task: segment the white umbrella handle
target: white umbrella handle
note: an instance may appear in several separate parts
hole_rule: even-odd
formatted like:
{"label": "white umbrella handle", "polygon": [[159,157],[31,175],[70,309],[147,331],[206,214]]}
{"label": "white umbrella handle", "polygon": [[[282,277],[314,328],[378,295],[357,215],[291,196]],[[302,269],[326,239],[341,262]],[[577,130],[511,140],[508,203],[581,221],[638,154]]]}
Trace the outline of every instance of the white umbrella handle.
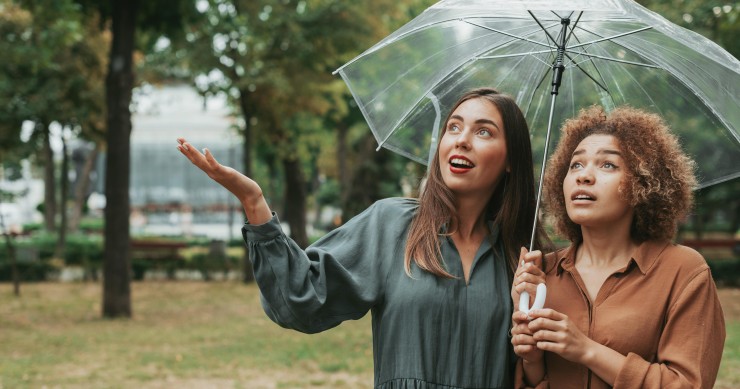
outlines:
{"label": "white umbrella handle", "polygon": [[543,309],[546,298],[547,290],[545,283],[540,283],[537,287],[535,299],[531,308],[529,306],[529,299],[530,297],[528,292],[524,291],[520,294],[519,305],[519,311],[523,312],[528,315],[530,310],[539,309]]}

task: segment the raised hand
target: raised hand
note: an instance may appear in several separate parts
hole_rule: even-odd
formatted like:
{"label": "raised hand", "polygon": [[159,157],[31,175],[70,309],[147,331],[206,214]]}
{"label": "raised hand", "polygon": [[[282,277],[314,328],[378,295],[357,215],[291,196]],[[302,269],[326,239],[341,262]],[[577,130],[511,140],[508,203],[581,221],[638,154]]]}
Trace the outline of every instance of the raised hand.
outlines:
{"label": "raised hand", "polygon": [[184,155],[196,166],[206,173],[209,177],[228,190],[241,202],[250,223],[255,224],[261,224],[267,222],[272,218],[271,211],[264,198],[261,188],[255,181],[241,173],[230,167],[222,165],[217,161],[207,148],[202,153],[183,138],[178,138],[178,150]]}

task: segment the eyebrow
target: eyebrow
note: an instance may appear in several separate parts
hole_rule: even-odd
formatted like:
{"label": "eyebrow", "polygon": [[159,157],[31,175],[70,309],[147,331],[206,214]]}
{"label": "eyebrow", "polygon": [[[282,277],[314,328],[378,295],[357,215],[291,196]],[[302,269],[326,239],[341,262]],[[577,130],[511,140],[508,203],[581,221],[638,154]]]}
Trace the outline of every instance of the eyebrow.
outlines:
{"label": "eyebrow", "polygon": [[[474,122],[477,124],[489,124],[495,127],[500,130],[500,128],[496,123],[491,120],[487,119],[479,119]],[[455,119],[464,122],[464,119],[459,115],[453,115],[449,118],[451,119]]]}
{"label": "eyebrow", "polygon": [[[599,149],[596,154],[601,154],[614,155],[622,157],[622,155],[619,151],[611,149]],[[573,152],[572,156],[580,155],[585,153],[585,150],[581,149],[580,149]]]}

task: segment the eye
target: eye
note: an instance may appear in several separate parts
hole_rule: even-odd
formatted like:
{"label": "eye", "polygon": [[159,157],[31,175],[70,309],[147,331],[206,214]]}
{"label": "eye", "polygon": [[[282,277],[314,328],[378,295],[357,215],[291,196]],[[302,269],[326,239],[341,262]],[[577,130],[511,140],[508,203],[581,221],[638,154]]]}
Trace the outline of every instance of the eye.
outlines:
{"label": "eye", "polygon": [[493,136],[493,132],[490,130],[486,128],[482,128],[478,131],[478,135],[480,135],[484,137],[489,137]]}
{"label": "eye", "polygon": [[460,126],[456,123],[452,123],[448,125],[447,131],[450,132],[459,132],[460,130]]}
{"label": "eye", "polygon": [[570,170],[574,170],[575,169],[583,167],[581,166],[583,165],[579,162],[572,162],[569,167]]}
{"label": "eye", "polygon": [[602,166],[607,169],[614,169],[618,168],[617,165],[616,165],[611,162],[607,162],[609,161],[605,162],[604,162]]}

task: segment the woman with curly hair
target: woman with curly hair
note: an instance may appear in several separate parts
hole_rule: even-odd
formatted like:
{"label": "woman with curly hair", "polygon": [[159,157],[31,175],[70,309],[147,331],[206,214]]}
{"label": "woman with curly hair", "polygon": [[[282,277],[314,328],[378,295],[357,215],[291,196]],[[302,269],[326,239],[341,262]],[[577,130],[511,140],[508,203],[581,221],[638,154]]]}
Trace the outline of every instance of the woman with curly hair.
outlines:
{"label": "woman with curly hair", "polygon": [[712,388],[718,371],[725,337],[724,319],[711,273],[703,257],[691,248],[671,243],[679,223],[691,209],[695,182],[693,161],[682,152],[678,142],[659,116],[629,107],[618,108],[607,114],[599,107],[591,107],[565,123],[560,142],[550,161],[545,180],[547,206],[559,232],[570,240],[570,247],[545,256],[542,268],[525,262],[516,272],[512,296],[544,279],[548,288],[546,309],[513,313],[512,345],[521,359],[517,367],[517,386],[565,388]]}

